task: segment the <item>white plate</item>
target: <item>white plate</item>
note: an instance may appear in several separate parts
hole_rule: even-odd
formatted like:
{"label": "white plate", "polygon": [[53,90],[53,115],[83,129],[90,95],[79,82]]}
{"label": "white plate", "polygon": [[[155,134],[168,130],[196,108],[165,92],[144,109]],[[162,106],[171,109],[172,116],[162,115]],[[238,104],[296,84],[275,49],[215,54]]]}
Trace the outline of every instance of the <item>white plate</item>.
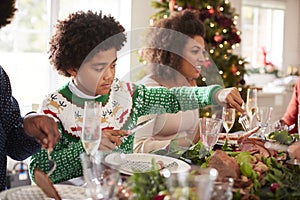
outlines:
{"label": "white plate", "polygon": [[[159,162],[164,164],[161,166],[165,166],[171,173],[179,173],[188,171],[191,167],[191,166],[183,161],[171,157],[158,155],[154,154],[144,153],[135,153],[131,154],[125,154],[122,158],[122,163],[120,166],[120,172],[124,174],[131,175],[135,172],[139,171],[142,172],[150,171],[152,166],[152,160],[153,158],[155,163]],[[116,153],[113,153],[105,157],[105,162],[112,164],[118,163],[120,159],[120,155]]]}
{"label": "white plate", "polygon": [[[0,193],[0,199],[11,200],[21,200],[19,199],[26,200],[49,199],[42,191],[38,186],[32,185],[33,186],[30,185],[26,186],[22,186],[14,188],[4,191]],[[76,199],[81,200],[86,199],[85,193],[85,189],[82,187],[75,186],[69,185],[54,185],[62,199]]]}

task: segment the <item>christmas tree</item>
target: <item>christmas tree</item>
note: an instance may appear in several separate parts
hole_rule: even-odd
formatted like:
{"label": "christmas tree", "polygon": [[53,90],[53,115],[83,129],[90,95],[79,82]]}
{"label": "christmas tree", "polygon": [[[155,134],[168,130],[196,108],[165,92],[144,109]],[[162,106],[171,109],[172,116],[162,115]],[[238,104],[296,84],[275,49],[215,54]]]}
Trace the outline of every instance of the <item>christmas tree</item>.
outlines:
{"label": "christmas tree", "polygon": [[[179,12],[185,9],[189,9],[198,10],[200,14],[200,19],[204,24],[206,28],[206,34],[205,38],[207,50],[211,58],[216,65],[221,76],[225,87],[237,87],[241,93],[242,96],[245,100],[245,96],[247,87],[244,79],[244,75],[246,72],[245,66],[246,62],[242,57],[234,54],[233,50],[238,47],[241,41],[240,36],[240,32],[236,27],[238,16],[228,0],[162,0],[158,1],[153,1],[151,5],[160,10],[151,17],[151,22],[162,18],[166,18],[172,14],[172,12]],[[201,75],[196,82],[199,86],[206,85],[206,76],[217,72],[213,68],[209,66],[201,69]],[[201,115],[209,115],[209,112],[204,111]],[[240,126],[236,123],[235,123],[238,127],[232,129],[234,130]]]}

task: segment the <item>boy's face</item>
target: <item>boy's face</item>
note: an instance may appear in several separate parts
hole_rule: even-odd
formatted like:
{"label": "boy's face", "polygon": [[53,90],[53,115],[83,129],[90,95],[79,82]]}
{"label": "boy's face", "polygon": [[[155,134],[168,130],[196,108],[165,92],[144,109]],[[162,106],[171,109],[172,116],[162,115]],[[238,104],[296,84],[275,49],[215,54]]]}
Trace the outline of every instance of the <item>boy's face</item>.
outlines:
{"label": "boy's face", "polygon": [[110,91],[113,80],[115,76],[115,69],[117,57],[116,58],[117,53],[115,47],[105,51],[101,51],[96,54],[88,61],[82,64],[82,65],[76,74],[74,80],[76,85],[80,90],[86,94],[93,96],[108,94]]}

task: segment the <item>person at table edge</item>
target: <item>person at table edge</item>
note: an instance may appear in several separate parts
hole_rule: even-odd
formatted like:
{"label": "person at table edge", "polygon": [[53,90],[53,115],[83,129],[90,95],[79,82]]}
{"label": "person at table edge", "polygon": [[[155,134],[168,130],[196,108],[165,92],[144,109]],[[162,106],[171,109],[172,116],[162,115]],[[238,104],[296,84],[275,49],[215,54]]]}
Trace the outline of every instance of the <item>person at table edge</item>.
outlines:
{"label": "person at table edge", "polygon": [[[9,78],[4,69],[0,65],[0,192],[6,189],[7,156],[11,157],[12,159],[20,161],[25,159],[31,155],[37,152],[42,148],[47,148],[51,151],[53,147],[59,140],[59,134],[55,120],[50,116],[33,113],[29,113],[24,117],[21,116],[19,106],[17,100],[12,95],[12,91]],[[0,28],[10,24],[14,15],[17,10],[15,6],[15,0],[2,0],[0,3]]]}

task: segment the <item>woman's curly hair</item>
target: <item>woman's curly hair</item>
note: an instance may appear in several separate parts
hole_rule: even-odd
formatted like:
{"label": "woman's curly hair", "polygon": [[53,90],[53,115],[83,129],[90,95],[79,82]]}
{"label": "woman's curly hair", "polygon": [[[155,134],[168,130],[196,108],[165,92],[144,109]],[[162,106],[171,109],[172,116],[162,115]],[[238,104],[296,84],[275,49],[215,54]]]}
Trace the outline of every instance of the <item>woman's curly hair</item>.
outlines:
{"label": "woman's curly hair", "polygon": [[15,7],[16,0],[1,0],[0,3],[0,29],[8,24],[10,24],[13,18],[15,13],[18,10]]}
{"label": "woman's curly hair", "polygon": [[[152,73],[157,76],[161,78],[175,78],[174,73],[174,69],[178,71],[180,69],[181,65],[183,49],[189,38],[193,38],[195,36],[199,36],[204,37],[205,33],[205,29],[204,24],[200,21],[198,11],[185,10],[181,12],[176,13],[168,18],[162,19],[155,23],[153,27],[148,34],[146,40],[146,47],[150,47],[143,50],[143,58],[152,66],[158,66],[156,67],[152,67]],[[185,37],[181,36],[184,35]]]}
{"label": "woman's curly hair", "polygon": [[58,73],[70,78],[70,74],[66,71],[69,69],[79,69],[83,62],[88,60],[98,52],[102,50],[107,50],[113,48],[119,50],[123,47],[126,40],[125,30],[123,26],[110,15],[102,15],[101,10],[99,13],[90,11],[84,12],[80,11],[70,14],[66,19],[58,22],[55,33],[50,40],[49,58],[51,64],[53,64]]}

